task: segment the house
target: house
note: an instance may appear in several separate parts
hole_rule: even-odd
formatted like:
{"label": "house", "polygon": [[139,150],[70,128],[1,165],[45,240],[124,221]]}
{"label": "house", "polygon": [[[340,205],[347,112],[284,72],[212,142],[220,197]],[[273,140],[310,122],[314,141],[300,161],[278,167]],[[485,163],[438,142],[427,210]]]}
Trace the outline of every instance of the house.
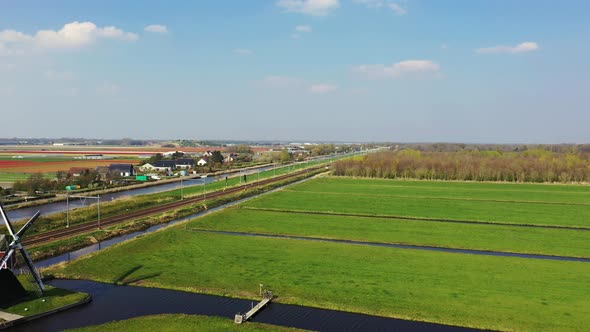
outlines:
{"label": "house", "polygon": [[208,163],[206,159],[202,158],[198,161],[197,160],[197,165],[199,166],[203,166],[207,164]]}
{"label": "house", "polygon": [[77,167],[73,167],[69,169],[68,174],[72,176],[73,177],[78,177],[87,173],[90,171],[89,168]]}
{"label": "house", "polygon": [[111,173],[118,174],[123,177],[135,176],[135,170],[132,164],[112,164],[109,166],[109,170]]}
{"label": "house", "polygon": [[139,170],[142,172],[156,171],[157,170],[155,166],[149,163],[147,163],[139,167]]}
{"label": "house", "polygon": [[183,159],[179,159],[175,160],[175,164],[176,168],[185,169],[189,169],[194,167],[195,165],[195,160],[191,158],[181,158]]}
{"label": "house", "polygon": [[237,159],[238,155],[237,153],[225,153],[223,154],[222,154],[224,158],[224,162],[227,163],[232,162]]}
{"label": "house", "polygon": [[154,162],[153,167],[154,165],[154,170],[162,172],[171,172],[171,171],[176,169],[176,165],[175,161],[165,160],[162,160]]}
{"label": "house", "polygon": [[201,156],[206,157],[211,157],[213,154],[213,152],[211,151],[207,151]]}

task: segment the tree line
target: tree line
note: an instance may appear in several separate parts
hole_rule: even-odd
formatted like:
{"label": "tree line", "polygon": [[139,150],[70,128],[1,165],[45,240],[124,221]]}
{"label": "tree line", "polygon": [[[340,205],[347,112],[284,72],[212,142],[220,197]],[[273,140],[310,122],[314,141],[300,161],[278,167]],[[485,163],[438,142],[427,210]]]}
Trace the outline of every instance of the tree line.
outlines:
{"label": "tree line", "polygon": [[498,181],[517,182],[559,182],[563,183],[578,182],[590,182],[590,153],[584,152],[555,152],[543,149],[520,151],[504,152],[497,150],[444,152],[432,151],[421,151],[409,149],[396,151],[384,151],[334,162],[332,166],[332,174],[339,176],[351,176],[394,179],[395,178],[406,178],[436,180]]}

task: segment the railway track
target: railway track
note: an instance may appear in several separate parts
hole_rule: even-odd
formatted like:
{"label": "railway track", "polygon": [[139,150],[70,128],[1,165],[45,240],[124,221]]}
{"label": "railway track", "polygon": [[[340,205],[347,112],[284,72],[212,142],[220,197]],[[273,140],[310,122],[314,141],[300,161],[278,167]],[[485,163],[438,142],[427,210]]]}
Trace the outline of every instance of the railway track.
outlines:
{"label": "railway track", "polygon": [[101,219],[100,225],[96,222],[90,222],[74,225],[64,229],[59,229],[28,237],[22,243],[27,246],[36,246],[75,235],[83,234],[131,220],[169,211],[178,208],[196,203],[201,203],[208,199],[217,198],[233,194],[255,186],[268,184],[281,181],[323,168],[324,166],[315,166],[310,168],[292,173],[261,180],[223,190],[207,193],[206,198],[202,196],[190,198],[174,202],[167,203],[144,209]]}

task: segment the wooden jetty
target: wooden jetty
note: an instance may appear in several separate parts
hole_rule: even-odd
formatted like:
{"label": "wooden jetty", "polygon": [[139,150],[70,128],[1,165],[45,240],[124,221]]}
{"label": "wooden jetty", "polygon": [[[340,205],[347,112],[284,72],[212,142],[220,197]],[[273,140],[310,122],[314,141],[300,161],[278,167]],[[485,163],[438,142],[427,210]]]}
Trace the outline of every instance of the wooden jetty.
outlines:
{"label": "wooden jetty", "polygon": [[260,311],[272,300],[273,296],[272,292],[268,291],[264,291],[263,298],[261,302],[260,302],[245,314],[236,314],[234,320],[235,323],[240,324],[244,323]]}

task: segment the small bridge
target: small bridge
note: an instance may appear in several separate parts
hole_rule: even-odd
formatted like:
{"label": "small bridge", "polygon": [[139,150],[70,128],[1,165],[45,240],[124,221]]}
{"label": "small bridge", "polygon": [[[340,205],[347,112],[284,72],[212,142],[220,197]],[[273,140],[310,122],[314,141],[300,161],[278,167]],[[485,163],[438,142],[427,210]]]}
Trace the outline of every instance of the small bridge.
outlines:
{"label": "small bridge", "polygon": [[260,311],[272,300],[273,296],[272,292],[270,291],[265,291],[263,295],[263,298],[261,302],[260,302],[245,314],[236,314],[234,320],[235,323],[240,324],[244,323]]}

